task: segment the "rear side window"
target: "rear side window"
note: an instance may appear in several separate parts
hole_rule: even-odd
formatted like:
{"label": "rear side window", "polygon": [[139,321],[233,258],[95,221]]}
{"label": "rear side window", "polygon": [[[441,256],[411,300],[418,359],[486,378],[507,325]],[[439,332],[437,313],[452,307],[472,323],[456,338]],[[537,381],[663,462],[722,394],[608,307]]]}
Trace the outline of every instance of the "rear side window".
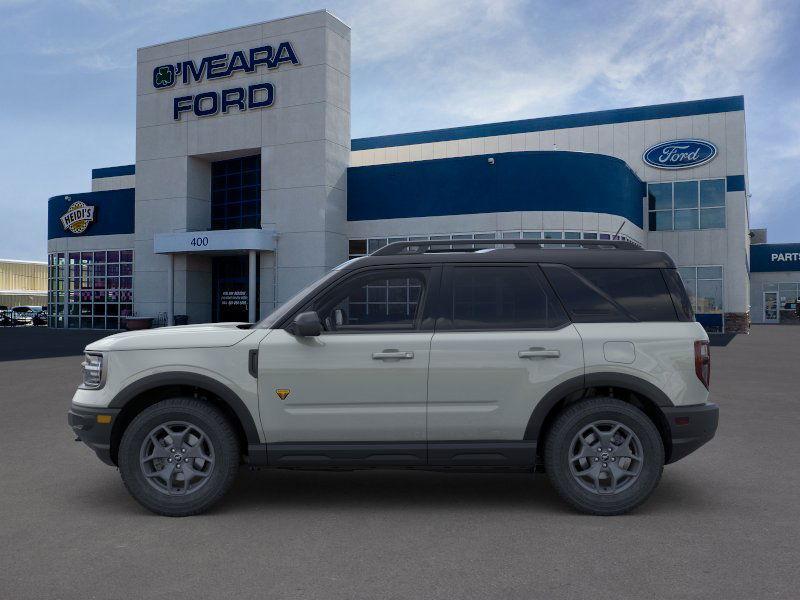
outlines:
{"label": "rear side window", "polygon": [[589,281],[570,268],[563,265],[542,265],[542,269],[569,313],[572,321],[579,323],[594,322],[619,322],[632,321],[631,317],[600,288]]}
{"label": "rear side window", "polygon": [[614,300],[635,318],[640,321],[676,321],[677,317],[672,299],[660,269],[606,269],[587,268],[577,270],[584,277]]}
{"label": "rear side window", "polygon": [[449,272],[450,290],[445,296],[446,305],[442,324],[444,328],[460,330],[497,330],[550,329],[560,327],[568,322],[567,316],[552,295],[540,281],[540,275],[528,266],[464,266],[454,268]]}

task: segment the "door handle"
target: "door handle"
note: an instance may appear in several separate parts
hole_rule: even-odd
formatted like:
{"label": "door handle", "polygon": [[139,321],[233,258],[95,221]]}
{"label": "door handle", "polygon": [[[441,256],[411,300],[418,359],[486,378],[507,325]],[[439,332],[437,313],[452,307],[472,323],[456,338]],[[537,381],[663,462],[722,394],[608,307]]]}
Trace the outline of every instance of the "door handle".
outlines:
{"label": "door handle", "polygon": [[560,358],[560,351],[556,349],[547,349],[538,347],[534,348],[533,347],[528,350],[519,351],[518,354],[519,358],[523,359],[530,358],[530,359],[537,358]]}
{"label": "door handle", "polygon": [[372,358],[376,360],[387,360],[392,359],[396,360],[405,359],[413,359],[415,354],[411,351],[401,351],[394,349],[387,349],[380,352],[376,352],[372,353]]}

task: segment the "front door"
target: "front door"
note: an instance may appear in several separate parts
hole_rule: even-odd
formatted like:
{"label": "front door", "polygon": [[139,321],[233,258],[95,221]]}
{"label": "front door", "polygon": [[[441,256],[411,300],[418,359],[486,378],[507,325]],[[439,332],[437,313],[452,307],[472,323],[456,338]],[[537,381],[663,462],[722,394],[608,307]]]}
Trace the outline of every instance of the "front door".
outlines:
{"label": "front door", "polygon": [[763,292],[764,320],[765,323],[779,323],[778,298],[778,292]]}
{"label": "front door", "polygon": [[428,366],[432,329],[423,319],[433,284],[438,283],[438,268],[380,267],[352,274],[313,300],[299,312],[316,310],[325,329],[319,337],[297,337],[282,329],[272,330],[260,344],[258,365],[260,413],[272,464],[424,464],[426,460],[425,434]]}
{"label": "front door", "polygon": [[429,457],[431,464],[450,465],[469,464],[530,465],[534,458],[533,441],[524,441],[525,431],[534,408],[540,399],[555,386],[584,373],[583,348],[579,335],[552,294],[536,266],[453,265],[445,269],[440,295],[441,312],[431,346],[428,423]]}

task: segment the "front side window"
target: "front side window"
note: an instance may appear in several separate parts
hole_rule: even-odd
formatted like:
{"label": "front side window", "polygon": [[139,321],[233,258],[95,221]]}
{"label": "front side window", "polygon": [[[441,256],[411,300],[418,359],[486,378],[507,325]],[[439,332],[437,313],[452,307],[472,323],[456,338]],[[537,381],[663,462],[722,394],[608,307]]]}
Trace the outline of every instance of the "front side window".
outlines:
{"label": "front side window", "polygon": [[326,332],[338,332],[415,330],[418,324],[426,288],[426,276],[424,271],[386,270],[353,277],[344,282],[314,305]]}
{"label": "front side window", "polygon": [[447,328],[458,330],[514,330],[558,328],[568,320],[562,309],[528,266],[465,266],[454,267],[450,273],[450,283],[443,325]]}

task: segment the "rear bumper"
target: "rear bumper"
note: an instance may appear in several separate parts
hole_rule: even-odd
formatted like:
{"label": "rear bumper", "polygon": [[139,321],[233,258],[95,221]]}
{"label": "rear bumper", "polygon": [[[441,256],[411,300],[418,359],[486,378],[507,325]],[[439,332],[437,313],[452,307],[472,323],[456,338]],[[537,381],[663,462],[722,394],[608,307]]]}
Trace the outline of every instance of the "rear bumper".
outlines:
{"label": "rear bumper", "polygon": [[709,404],[662,408],[670,429],[671,437],[671,451],[667,463],[673,463],[693,452],[713,438],[717,430],[719,415],[719,409],[716,404],[708,403]]}
{"label": "rear bumper", "polygon": [[[121,409],[97,408],[79,406],[72,404],[67,416],[68,423],[79,440],[91,448],[104,463],[114,466],[110,451],[112,428]],[[97,415],[109,415],[111,419],[110,423],[98,423]]]}

